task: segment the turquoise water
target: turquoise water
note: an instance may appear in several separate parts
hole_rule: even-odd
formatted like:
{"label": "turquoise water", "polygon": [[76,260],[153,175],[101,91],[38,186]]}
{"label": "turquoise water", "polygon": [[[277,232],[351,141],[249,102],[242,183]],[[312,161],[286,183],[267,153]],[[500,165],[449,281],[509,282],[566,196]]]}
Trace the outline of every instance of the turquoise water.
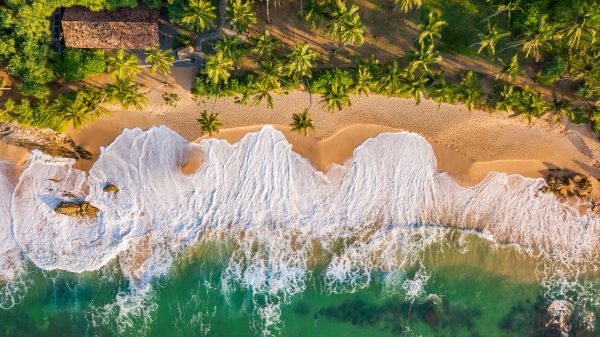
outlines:
{"label": "turquoise water", "polygon": [[[432,246],[423,255],[423,267],[410,268],[406,272],[408,279],[426,270],[429,278],[422,295],[411,301],[406,299],[406,293],[400,285],[387,282],[393,273],[382,271],[372,275],[370,286],[352,293],[329,294],[325,289],[318,265],[313,270],[305,291],[280,304],[281,298],[253,295],[252,291],[238,286],[229,291],[222,290],[221,277],[228,255],[227,246],[213,243],[206,244],[178,259],[170,276],[156,281],[137,312],[128,316],[118,315],[120,309],[114,304],[116,298],[125,298],[130,287],[114,265],[93,273],[42,272],[30,266],[30,285],[23,302],[8,310],[0,311],[0,336],[156,336],[258,336],[267,332],[280,336],[470,336],[554,336],[546,325],[549,319],[546,308],[549,304],[543,297],[543,292],[534,275],[536,261],[510,248],[492,249],[483,239],[473,239],[469,251],[465,253]],[[270,327],[265,327],[265,319],[260,317],[260,311],[267,307],[280,308],[280,321]],[[578,332],[576,325],[571,336],[600,336],[598,332]]]}

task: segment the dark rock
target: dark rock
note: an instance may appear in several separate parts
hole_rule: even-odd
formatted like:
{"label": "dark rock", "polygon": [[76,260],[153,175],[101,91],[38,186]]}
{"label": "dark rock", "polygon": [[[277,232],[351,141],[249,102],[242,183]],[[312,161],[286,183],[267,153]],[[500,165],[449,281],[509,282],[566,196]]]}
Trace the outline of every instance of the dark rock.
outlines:
{"label": "dark rock", "polygon": [[107,184],[103,189],[104,192],[113,193],[118,192],[120,190],[119,187],[116,186],[111,184]]}
{"label": "dark rock", "polygon": [[74,202],[62,202],[55,210],[55,212],[64,215],[72,217],[86,217],[95,219],[100,211],[101,210],[86,201],[80,203]]}
{"label": "dark rock", "polygon": [[88,160],[93,158],[93,155],[89,152],[76,145],[72,138],[65,134],[56,132],[49,129],[39,129],[23,126],[16,123],[12,123],[0,122],[0,141],[4,142],[8,144],[32,150],[36,149],[53,156],[77,159],[84,159]]}

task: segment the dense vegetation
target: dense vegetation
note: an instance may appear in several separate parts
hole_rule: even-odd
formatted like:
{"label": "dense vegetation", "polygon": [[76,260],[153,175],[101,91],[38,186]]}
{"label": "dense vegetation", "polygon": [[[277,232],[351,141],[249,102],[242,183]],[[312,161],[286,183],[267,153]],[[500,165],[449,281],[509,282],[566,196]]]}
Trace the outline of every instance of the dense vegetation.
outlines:
{"label": "dense vegetation", "polygon": [[[204,68],[196,78],[193,94],[207,96],[235,96],[237,102],[244,104],[262,104],[273,107],[273,94],[281,94],[299,88],[321,96],[321,102],[329,111],[336,112],[351,104],[351,94],[368,95],[372,93],[391,96],[412,97],[419,103],[422,97],[428,97],[439,103],[462,103],[470,109],[504,110],[531,119],[552,112],[557,122],[565,117],[576,123],[588,121],[595,131],[600,131],[600,52],[598,31],[600,27],[600,5],[594,1],[578,0],[472,0],[460,2],[460,7],[452,1],[391,0],[397,15],[418,15],[420,34],[406,56],[383,64],[374,58],[356,58],[352,67],[332,70],[303,42],[286,47],[266,31],[262,34],[227,36],[213,42],[214,52],[207,55]],[[18,101],[7,100],[0,117],[33,126],[61,130],[69,121],[77,128],[107,110],[101,106],[108,102],[119,103],[124,107],[141,109],[147,98],[135,80],[140,70],[136,56],[120,51],[106,61],[99,51],[67,49],[57,56],[51,49],[48,18],[56,8],[81,5],[95,10],[137,6],[136,0],[8,0],[0,8],[0,65],[15,81],[23,98]],[[314,29],[325,33],[337,41],[336,53],[348,46],[358,46],[366,41],[360,6],[340,0],[303,0],[299,14]],[[217,17],[216,3],[209,0],[173,0],[166,4],[171,21],[197,34],[216,27]],[[445,51],[476,55],[503,66],[494,79],[468,71],[458,77],[447,75],[439,64]],[[48,85],[59,80],[79,80],[104,71],[105,64],[115,82],[103,88],[84,88],[78,92],[53,96]],[[227,19],[238,34],[245,34],[257,21],[254,1],[232,0],[229,4]],[[575,90],[578,99],[570,102],[558,94],[548,98],[517,79],[523,75],[545,86],[567,81],[561,90]],[[153,64],[151,70],[168,74],[174,60],[169,51],[148,51],[147,61]],[[294,117],[293,129],[303,133],[314,127],[310,118],[311,99],[306,111]],[[208,132],[218,132],[218,114],[211,110],[205,115],[217,129]],[[156,9],[161,3],[155,0],[142,0],[142,4]],[[174,105],[178,99],[167,95],[164,101]],[[470,11],[484,17],[475,23]],[[180,38],[175,43],[183,45],[194,42]],[[249,61],[253,66],[242,69],[241,64]],[[267,0],[266,8],[269,21],[269,4]],[[474,33],[473,26],[483,27]]]}

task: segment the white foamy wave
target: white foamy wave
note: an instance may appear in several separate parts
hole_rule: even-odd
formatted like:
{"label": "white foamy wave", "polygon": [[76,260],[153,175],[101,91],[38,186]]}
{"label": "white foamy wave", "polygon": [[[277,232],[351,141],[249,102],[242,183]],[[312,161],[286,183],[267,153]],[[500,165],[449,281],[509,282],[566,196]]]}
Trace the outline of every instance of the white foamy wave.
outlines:
{"label": "white foamy wave", "polygon": [[[449,228],[480,232],[497,242],[517,244],[546,261],[557,261],[559,265],[572,267],[563,277],[575,281],[581,272],[599,267],[600,223],[597,217],[577,214],[550,195],[539,192],[544,180],[499,173],[490,174],[481,184],[471,188],[459,187],[448,175],[437,172],[435,157],[430,145],[420,136],[407,132],[382,134],[367,141],[355,150],[352,162],[337,170],[335,179],[315,170],[308,161],[292,151],[283,134],[268,126],[257,132],[246,135],[239,143],[232,145],[220,140],[210,139],[192,145],[166,127],[126,130],[103,153],[87,175],[72,168],[73,161],[33,153],[17,185],[12,202],[12,230],[16,242],[24,254],[41,269],[61,269],[76,272],[98,269],[117,256],[122,270],[138,291],[148,289],[151,279],[167,274],[178,253],[201,240],[230,240],[235,244],[222,280],[223,291],[239,286],[250,289],[256,294],[277,296],[276,304],[287,303],[287,298],[305,290],[316,245],[327,259],[324,274],[327,289],[332,292],[353,291],[369,284],[373,270],[392,272],[415,265],[423,249],[444,240]],[[86,201],[102,210],[97,219],[73,218],[55,213],[53,209],[62,201]],[[190,149],[202,153],[203,164],[197,172],[186,176],[180,169]],[[421,278],[406,283],[406,293],[423,294],[426,279],[424,271]],[[263,316],[277,313],[276,305],[256,313],[276,327],[276,318]],[[107,183],[120,187],[117,193],[103,192]]]}
{"label": "white foamy wave", "polygon": [[20,251],[13,237],[11,227],[11,218],[10,211],[11,197],[14,189],[14,185],[10,178],[14,169],[12,164],[5,162],[0,162],[0,308],[7,309],[12,307],[20,302],[25,293],[27,288],[25,264],[21,256]]}

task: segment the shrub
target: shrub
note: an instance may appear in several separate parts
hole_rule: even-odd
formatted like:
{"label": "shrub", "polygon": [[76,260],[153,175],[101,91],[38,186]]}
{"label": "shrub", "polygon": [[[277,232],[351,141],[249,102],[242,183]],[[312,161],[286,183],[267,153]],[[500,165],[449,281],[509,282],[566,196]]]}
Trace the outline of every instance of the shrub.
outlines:
{"label": "shrub", "polygon": [[353,85],[354,81],[351,75],[348,71],[339,69],[335,68],[337,69],[316,72],[310,80],[310,85],[312,93],[325,93],[327,89],[330,84],[335,83],[340,86],[349,87]]}
{"label": "shrub", "polygon": [[537,74],[537,78],[538,82],[544,85],[551,85],[553,84],[562,78],[562,76],[566,69],[566,63],[563,58],[559,57],[554,57],[549,60],[542,62],[542,70]]}
{"label": "shrub", "polygon": [[11,98],[5,102],[5,107],[6,111],[0,113],[0,120],[9,121],[14,121],[22,125],[40,128],[49,128],[60,132],[63,128],[65,123],[60,110],[56,104],[50,104],[45,100],[34,100],[33,103],[28,99],[22,99],[19,103],[15,103]]}
{"label": "shrub", "polygon": [[105,72],[106,65],[103,51],[96,49],[84,49],[68,48],[64,50],[57,66],[57,74],[65,80],[76,81],[84,79]]}
{"label": "shrub", "polygon": [[187,46],[192,45],[192,39],[189,35],[185,34],[180,34],[176,36],[173,43],[173,48],[176,49]]}
{"label": "shrub", "polygon": [[[235,96],[241,94],[250,94],[254,93],[255,77],[253,74],[248,74],[238,77],[230,77],[227,83],[220,84],[214,84],[208,80],[205,74],[201,73],[194,79],[194,87],[192,90],[192,94],[199,96],[215,96],[218,94],[221,96]],[[220,93],[219,90],[219,85],[220,87]]]}

